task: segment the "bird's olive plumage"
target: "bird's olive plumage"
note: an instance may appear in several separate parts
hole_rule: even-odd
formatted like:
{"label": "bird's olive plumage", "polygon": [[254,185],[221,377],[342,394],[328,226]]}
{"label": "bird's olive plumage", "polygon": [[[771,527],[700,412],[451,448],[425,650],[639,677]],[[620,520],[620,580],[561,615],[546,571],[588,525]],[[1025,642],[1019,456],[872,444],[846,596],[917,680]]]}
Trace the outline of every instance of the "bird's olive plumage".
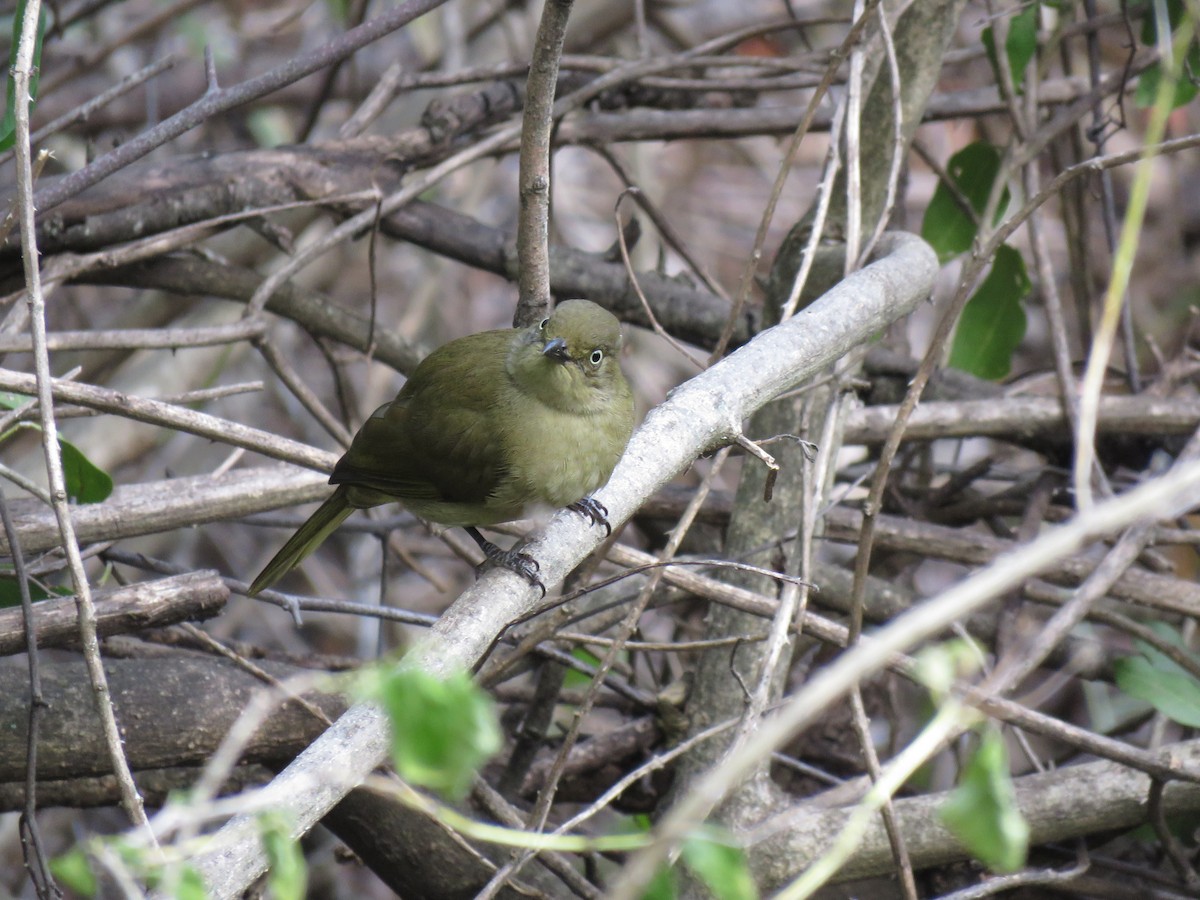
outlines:
{"label": "bird's olive plumage", "polygon": [[267,588],[307,556],[354,510],[398,500],[419,517],[447,526],[489,525],[516,519],[541,508],[557,508],[577,504],[606,482],[629,439],[633,423],[632,395],[619,365],[621,335],[617,318],[588,300],[569,300],[559,305],[550,317],[529,328],[483,332],[452,341],[433,352],[418,366],[395,399],[377,409],[363,425],[329,479],[338,488],[281,549],[250,586],[252,594]]}

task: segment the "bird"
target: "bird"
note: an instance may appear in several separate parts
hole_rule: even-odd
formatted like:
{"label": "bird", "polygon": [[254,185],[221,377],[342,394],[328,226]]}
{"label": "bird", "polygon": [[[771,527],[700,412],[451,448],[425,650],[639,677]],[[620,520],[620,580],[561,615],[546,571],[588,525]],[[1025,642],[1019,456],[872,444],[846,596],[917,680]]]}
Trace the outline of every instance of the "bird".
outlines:
{"label": "bird", "polygon": [[418,365],[395,398],[376,409],[360,428],[328,479],[336,489],[270,560],[248,588],[251,597],[270,587],[315,550],[352,512],[398,500],[417,517],[445,526],[463,527],[491,562],[510,568],[545,593],[536,561],[526,553],[501,549],[483,537],[477,528],[515,520],[549,509],[572,508],[611,533],[605,507],[590,495],[607,482],[633,431],[634,411],[632,392],[620,365],[622,335],[618,318],[590,300],[571,299],[558,304],[550,315],[529,327],[486,331],[455,339],[436,349]]}

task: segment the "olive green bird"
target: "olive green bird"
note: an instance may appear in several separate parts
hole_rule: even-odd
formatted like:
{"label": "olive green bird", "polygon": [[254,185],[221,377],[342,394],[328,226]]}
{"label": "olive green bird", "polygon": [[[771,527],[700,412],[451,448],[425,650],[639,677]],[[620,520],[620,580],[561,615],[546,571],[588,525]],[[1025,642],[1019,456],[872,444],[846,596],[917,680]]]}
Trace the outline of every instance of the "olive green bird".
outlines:
{"label": "olive green bird", "polygon": [[393,400],[378,408],[362,426],[329,478],[337,488],[274,556],[250,586],[252,596],[272,585],[317,548],[353,511],[400,500],[415,516],[443,525],[464,527],[490,560],[515,571],[543,590],[535,561],[528,554],[502,550],[483,538],[476,528],[518,519],[542,509],[571,507],[608,529],[607,510],[589,495],[606,483],[628,441],[633,427],[633,396],[618,362],[622,341],[618,319],[587,300],[567,300],[534,327],[481,332],[448,342],[423,360]]}

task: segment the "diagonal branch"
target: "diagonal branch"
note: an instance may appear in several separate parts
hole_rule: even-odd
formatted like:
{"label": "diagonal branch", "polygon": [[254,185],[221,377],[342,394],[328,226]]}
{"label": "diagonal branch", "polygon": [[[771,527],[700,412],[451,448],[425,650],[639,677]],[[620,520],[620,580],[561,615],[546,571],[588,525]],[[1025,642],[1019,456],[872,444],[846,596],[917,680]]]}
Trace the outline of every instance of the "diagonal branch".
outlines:
{"label": "diagonal branch", "polygon": [[[609,485],[598,494],[615,526],[629,518],[641,502],[702,454],[731,442],[744,419],[772,397],[798,383],[911,310],[928,294],[938,265],[932,251],[918,239],[898,233],[881,243],[883,259],[854,274],[786,323],[759,335],[755,340],[677,389],[668,400],[651,412],[635,434]],[[386,719],[376,707],[361,704],[352,708],[268,787],[273,802],[295,822],[295,834],[304,834],[385,757],[389,740]],[[414,649],[409,661],[439,674],[469,667],[481,660],[507,625],[532,610],[539,594],[513,573],[493,569],[466,591],[438,621],[427,640]],[[234,897],[266,868],[253,817],[236,817],[214,835],[211,849],[193,860],[213,897]],[[538,559],[545,582],[558,583],[603,537],[574,516],[561,514],[524,548]]]}

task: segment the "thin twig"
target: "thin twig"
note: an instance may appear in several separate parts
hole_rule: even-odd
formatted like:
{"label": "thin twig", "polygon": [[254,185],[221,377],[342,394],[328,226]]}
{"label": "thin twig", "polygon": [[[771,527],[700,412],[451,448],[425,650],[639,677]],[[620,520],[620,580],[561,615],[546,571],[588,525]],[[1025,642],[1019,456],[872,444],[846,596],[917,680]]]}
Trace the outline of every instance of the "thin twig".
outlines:
{"label": "thin twig", "polygon": [[37,820],[37,759],[41,718],[48,708],[43,693],[40,672],[40,659],[28,573],[25,566],[20,540],[11,518],[6,497],[0,491],[0,518],[8,544],[14,576],[19,590],[29,676],[29,714],[28,719],[24,808],[19,821],[25,865],[39,898],[62,896],[48,868],[48,858]]}
{"label": "thin twig", "polygon": [[267,338],[260,338],[256,343],[257,348],[267,363],[297,400],[338,443],[344,447],[348,447],[354,437],[345,426],[330,412],[303,380],[283,354],[279,352],[273,341]]}
{"label": "thin twig", "polygon": [[[139,329],[122,329],[52,332],[47,334],[46,346],[48,351],[85,350],[178,349],[176,348],[216,346],[258,338],[266,329],[266,323],[261,320],[244,319],[225,325],[189,328]],[[0,335],[0,353],[27,352],[32,348],[32,338],[27,335]]]}
{"label": "thin twig", "polygon": [[[794,130],[780,163],[770,197],[759,226],[751,253],[743,272],[743,277],[729,318],[711,358],[716,359],[723,355],[733,334],[737,319],[749,296],[749,291],[766,239],[768,229],[794,159],[801,143],[816,116],[819,105],[833,82],[837,71],[852,46],[856,43],[867,23],[868,16],[864,15],[855,20],[841,44],[831,55],[831,61],[824,74],[821,83],[816,87],[800,122]],[[879,0],[869,0],[866,9],[868,13],[878,4]]]}
{"label": "thin twig", "polygon": [[519,298],[513,321],[514,327],[522,328],[538,321],[549,313],[551,301],[549,267],[549,227],[552,193],[551,137],[554,122],[553,111],[560,61],[573,0],[546,0],[543,6],[527,80],[519,159],[519,212],[516,242],[517,246]]}
{"label": "thin twig", "polygon": [[99,649],[91,591],[75,537],[67,495],[54,409],[48,352],[46,348],[46,321],[37,251],[31,152],[29,140],[30,81],[33,55],[41,6],[39,0],[30,0],[25,7],[16,59],[12,72],[14,82],[17,180],[22,256],[30,315],[30,321],[43,447],[52,501],[76,597],[81,643],[110,762],[120,790],[123,807],[133,823],[149,837],[148,826],[142,799],[134,782],[124,753]]}
{"label": "thin twig", "polygon": [[347,56],[364,46],[406,25],[419,16],[441,5],[444,0],[409,0],[348,31],[310,52],[289,58],[286,62],[261,75],[229,88],[206,91],[204,96],[175,115],[65,177],[53,186],[39,191],[34,200],[35,209],[45,212],[212,117],[271,93]]}
{"label": "thin twig", "polygon": [[887,187],[884,204],[871,234],[864,243],[857,261],[857,268],[865,265],[890,221],[895,204],[901,174],[904,168],[905,156],[903,100],[901,77],[891,28],[885,7],[881,5],[876,8],[879,31],[885,51],[891,83],[893,99],[892,113],[893,123],[893,149],[887,182]]}
{"label": "thin twig", "polygon": [[[597,677],[593,680],[583,701],[575,710],[570,728],[563,741],[554,764],[539,795],[537,805],[529,819],[533,830],[542,831],[551,809],[551,803],[569,754],[578,737],[580,727],[593,704],[603,678],[611,669],[657,588],[665,570],[660,568],[655,570],[628,609],[617,630],[616,638],[608,648],[600,664]],[[712,484],[729,455],[729,448],[723,448],[715,457],[712,466],[673,530],[661,555],[663,559],[669,559],[675,555],[708,494]],[[498,886],[504,883],[504,878],[515,876],[529,857],[528,852],[502,870],[490,883]]]}
{"label": "thin twig", "polygon": [[664,340],[681,355],[699,369],[705,368],[705,363],[694,355],[668,332],[663,327],[655,315],[651,306],[642,289],[632,264],[624,230],[621,226],[620,211],[621,200],[627,195],[637,190],[636,188],[626,188],[618,197],[614,207],[614,215],[618,244],[623,264],[630,282],[655,333]]}
{"label": "thin twig", "polygon": [[[124,77],[116,84],[33,132],[30,137],[31,144],[36,144],[73,124],[84,122],[96,112],[133,89],[176,65],[180,59],[178,55],[172,53]],[[11,149],[0,154],[0,165],[6,163],[14,151]]]}
{"label": "thin twig", "polygon": [[[335,455],[260,429],[253,428],[203,413],[159,401],[146,399],[94,386],[68,382],[47,377],[45,384],[47,397],[84,406],[137,421],[171,428],[258,452],[268,456],[319,471],[329,472],[336,461]],[[0,389],[39,397],[40,384],[31,376],[0,368]]]}
{"label": "thin twig", "polygon": [[[714,295],[728,302],[730,298],[723,288],[709,273],[707,269],[691,251],[682,236],[672,227],[670,222],[639,186],[634,183],[613,152],[607,147],[593,145],[590,149],[597,153],[614,171],[626,186],[621,196],[630,196],[651,220],[671,248],[675,250],[684,260],[692,271]],[[623,230],[618,226],[618,233]]]}
{"label": "thin twig", "polygon": [[877,632],[870,643],[861,643],[820,672],[790,698],[776,716],[766,722],[737,755],[707,774],[686,796],[680,798],[655,829],[655,841],[631,860],[610,895],[625,900],[647,881],[678,839],[709,814],[713,807],[759,763],[765,753],[778,747],[879,666],[888,654],[916,644],[1005,591],[1013,588],[1051,561],[1090,540],[1149,515],[1170,515],[1200,503],[1200,462],[1190,462],[1167,475],[1093,508],[1087,515],[1042,536],[1013,555],[968,578]]}

